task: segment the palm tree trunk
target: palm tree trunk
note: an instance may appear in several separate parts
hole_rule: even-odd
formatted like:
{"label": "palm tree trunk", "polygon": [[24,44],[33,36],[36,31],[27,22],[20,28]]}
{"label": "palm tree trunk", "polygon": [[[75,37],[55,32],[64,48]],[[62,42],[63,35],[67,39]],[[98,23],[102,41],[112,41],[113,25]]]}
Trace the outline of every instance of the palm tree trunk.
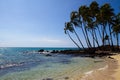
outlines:
{"label": "palm tree trunk", "polygon": [[105,25],[103,23],[102,32],[102,40],[103,48],[105,45],[105,38],[104,40],[105,36]]}
{"label": "palm tree trunk", "polygon": [[92,32],[93,42],[93,46],[95,49],[95,41],[94,32],[92,28]]}
{"label": "palm tree trunk", "polygon": [[97,25],[98,32],[101,39],[102,41],[102,35],[100,31],[101,30]]}
{"label": "palm tree trunk", "polygon": [[110,39],[108,33],[107,35],[106,27],[105,29],[105,33],[108,37],[108,43],[110,46]]}
{"label": "palm tree trunk", "polygon": [[86,36],[85,32],[83,28],[84,27],[81,27],[83,34],[85,38],[86,43],[89,49],[89,46]]}
{"label": "palm tree trunk", "polygon": [[84,50],[85,50],[84,46],[83,46],[82,42],[79,37],[76,31],[75,30],[74,28],[74,32],[81,45]]}
{"label": "palm tree trunk", "polygon": [[113,47],[113,43],[112,32],[110,27],[110,23],[109,25],[109,29],[110,39],[112,47]]}
{"label": "palm tree trunk", "polygon": [[83,20],[84,28],[85,32],[87,41],[88,41],[89,48],[92,48],[88,35],[87,30],[85,24],[85,22]]}
{"label": "palm tree trunk", "polygon": [[67,33],[69,37],[78,48],[81,49],[80,47],[73,39],[70,35],[68,31],[65,32]]}
{"label": "palm tree trunk", "polygon": [[119,37],[120,37],[118,32],[118,52],[120,50],[119,41],[120,40]]}
{"label": "palm tree trunk", "polygon": [[116,37],[117,43],[117,49],[119,46],[119,38],[118,33],[116,33]]}
{"label": "palm tree trunk", "polygon": [[91,47],[92,47],[88,36],[87,29],[85,27],[85,31],[88,43],[91,49]]}
{"label": "palm tree trunk", "polygon": [[101,46],[99,45],[97,36],[95,31],[94,29],[95,39],[98,46],[99,47]]}

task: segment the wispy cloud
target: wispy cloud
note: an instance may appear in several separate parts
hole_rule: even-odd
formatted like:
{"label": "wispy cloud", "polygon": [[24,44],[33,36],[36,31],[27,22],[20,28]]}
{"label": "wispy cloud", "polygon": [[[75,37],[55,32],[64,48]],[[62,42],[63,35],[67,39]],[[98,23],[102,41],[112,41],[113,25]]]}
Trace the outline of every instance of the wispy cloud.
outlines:
{"label": "wispy cloud", "polygon": [[29,38],[25,40],[14,40],[4,41],[0,41],[0,47],[17,47],[15,46],[22,47],[66,47],[69,46],[67,47],[72,46],[71,43],[73,43],[69,40],[67,40],[52,38],[44,38],[46,37],[42,38],[37,38],[33,37],[35,38]]}

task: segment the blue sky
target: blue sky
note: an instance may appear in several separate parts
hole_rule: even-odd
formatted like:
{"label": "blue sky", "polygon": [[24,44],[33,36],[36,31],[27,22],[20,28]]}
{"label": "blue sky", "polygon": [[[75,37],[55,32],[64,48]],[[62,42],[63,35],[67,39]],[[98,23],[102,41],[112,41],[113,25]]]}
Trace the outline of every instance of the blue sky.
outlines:
{"label": "blue sky", "polygon": [[[82,5],[88,5],[94,0],[0,0],[0,47],[74,47],[74,45],[71,40],[69,40],[68,36],[64,34],[64,23],[67,21],[69,21],[70,13],[71,11],[78,10],[78,8]],[[119,6],[120,0],[95,0],[99,3],[102,4],[106,2],[110,3],[112,6],[113,7],[114,7],[117,13],[118,9],[120,12],[120,4]]]}

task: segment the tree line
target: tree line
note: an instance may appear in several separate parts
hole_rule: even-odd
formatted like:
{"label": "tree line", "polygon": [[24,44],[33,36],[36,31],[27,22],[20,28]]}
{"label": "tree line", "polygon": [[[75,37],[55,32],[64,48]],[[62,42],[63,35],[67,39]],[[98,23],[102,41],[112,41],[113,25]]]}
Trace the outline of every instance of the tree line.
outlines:
{"label": "tree line", "polygon": [[[112,8],[110,4],[106,3],[100,6],[96,1],[93,1],[89,6],[83,5],[79,7],[78,11],[72,11],[70,15],[70,20],[69,22],[65,22],[65,29],[64,27],[65,35],[66,33],[69,37],[79,49],[83,49],[88,48],[89,49],[94,48],[98,48],[102,50],[104,50],[106,46],[109,46],[110,50],[115,50],[117,48],[118,51],[120,44],[119,46],[120,39],[119,41],[120,29],[120,13],[115,13],[113,8]],[[85,42],[87,46],[87,47],[84,44],[82,39],[84,38]],[[80,32],[82,32],[82,34],[84,37],[81,36]],[[74,33],[74,38],[73,36]],[[76,36],[76,40],[75,38]]]}

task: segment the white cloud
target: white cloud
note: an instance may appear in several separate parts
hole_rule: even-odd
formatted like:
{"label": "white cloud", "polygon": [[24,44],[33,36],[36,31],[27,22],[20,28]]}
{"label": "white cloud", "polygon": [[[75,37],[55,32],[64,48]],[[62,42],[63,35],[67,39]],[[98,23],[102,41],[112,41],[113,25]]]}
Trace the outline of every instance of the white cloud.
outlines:
{"label": "white cloud", "polygon": [[37,38],[33,37],[35,38],[28,38],[25,40],[14,40],[4,41],[0,41],[0,47],[73,47],[74,44],[69,40],[66,40],[54,38],[49,38],[43,37],[45,38]]}

